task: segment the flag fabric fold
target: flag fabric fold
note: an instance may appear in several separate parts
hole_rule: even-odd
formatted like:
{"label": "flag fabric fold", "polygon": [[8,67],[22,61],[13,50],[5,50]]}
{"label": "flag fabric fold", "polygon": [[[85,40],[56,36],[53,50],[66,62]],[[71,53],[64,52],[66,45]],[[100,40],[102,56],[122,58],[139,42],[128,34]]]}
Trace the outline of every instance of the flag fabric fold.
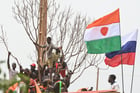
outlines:
{"label": "flag fabric fold", "polygon": [[10,90],[14,92],[12,93],[19,93],[19,85],[20,84],[16,83],[14,84],[8,88],[7,92],[5,93],[9,93]]}
{"label": "flag fabric fold", "polygon": [[121,49],[120,31],[120,22],[119,13],[119,9],[118,9],[113,12],[105,16],[100,18],[87,26],[84,36],[84,40],[86,44],[88,52],[88,53],[93,54],[106,53],[119,50]]}
{"label": "flag fabric fold", "polygon": [[110,66],[113,67],[119,66],[121,64],[134,65],[135,59],[136,45],[137,41],[137,37],[138,31],[133,31],[135,32],[132,32],[126,35],[121,38],[122,39],[121,42],[122,43],[121,50],[108,53],[106,53],[106,57],[104,61],[105,61],[105,64]]}

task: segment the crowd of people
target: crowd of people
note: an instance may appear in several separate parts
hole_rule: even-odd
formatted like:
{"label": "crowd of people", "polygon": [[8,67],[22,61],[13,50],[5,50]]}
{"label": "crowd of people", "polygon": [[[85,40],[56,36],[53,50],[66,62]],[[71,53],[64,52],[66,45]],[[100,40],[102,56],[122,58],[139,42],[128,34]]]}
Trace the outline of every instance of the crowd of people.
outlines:
{"label": "crowd of people", "polygon": [[[35,82],[37,82],[39,86],[41,91],[44,93],[59,93],[60,89],[60,83],[61,85],[61,91],[66,92],[68,91],[68,88],[70,84],[70,80],[72,73],[73,72],[69,70],[67,65],[65,61],[64,60],[64,55],[60,55],[61,47],[58,47],[60,48],[54,46],[51,41],[51,37],[48,37],[47,40],[47,45],[43,46],[39,46],[42,47],[46,50],[44,50],[44,55],[46,52],[45,60],[42,62],[44,63],[43,66],[37,65],[40,66],[40,73],[39,70],[37,68],[36,63],[32,63],[30,66],[30,68],[24,68],[20,65],[19,64],[20,70],[20,72],[17,72],[16,69],[16,63],[12,63],[12,69],[10,66],[10,57],[11,53],[9,51],[8,54],[7,63],[9,71],[9,78],[11,81],[14,77],[15,79],[16,74],[19,73],[23,74],[29,77],[30,79],[29,87],[30,85],[29,93],[36,93],[36,89]],[[41,81],[40,83],[39,76],[39,72],[41,76]],[[54,50],[55,50],[55,52],[51,52]]]}
{"label": "crowd of people", "polygon": [[[16,69],[16,63],[12,63],[12,69],[10,66],[10,57],[11,53],[9,51],[8,54],[7,63],[9,71],[9,78],[11,81],[14,77],[15,79],[16,74],[20,73],[25,75],[30,78],[29,87],[30,85],[28,93],[37,93],[36,91],[36,87],[35,83],[37,83],[39,86],[41,92],[42,90],[42,93],[60,93],[60,91],[63,92],[68,92],[68,88],[70,84],[70,80],[72,73],[73,75],[72,71],[69,70],[67,65],[64,59],[64,55],[60,55],[60,52],[62,47],[55,47],[52,43],[51,37],[48,37],[47,40],[47,45],[42,46],[38,45],[40,47],[44,48],[44,50],[43,54],[46,54],[46,56],[43,55],[43,57],[46,59],[42,61],[44,62],[43,66],[39,65],[38,63],[38,66],[40,66],[40,70],[37,69],[36,63],[32,63],[30,66],[30,68],[23,68],[19,63],[20,71],[21,72],[17,72]],[[116,76],[114,75],[110,75],[108,81],[111,85],[111,89],[114,89],[119,90],[119,85],[115,82]],[[90,91],[94,88],[92,86],[89,90],[85,88],[82,89],[82,91]],[[40,75],[41,83],[39,79],[39,74],[40,72]],[[55,52],[51,52],[54,50],[55,50]]]}

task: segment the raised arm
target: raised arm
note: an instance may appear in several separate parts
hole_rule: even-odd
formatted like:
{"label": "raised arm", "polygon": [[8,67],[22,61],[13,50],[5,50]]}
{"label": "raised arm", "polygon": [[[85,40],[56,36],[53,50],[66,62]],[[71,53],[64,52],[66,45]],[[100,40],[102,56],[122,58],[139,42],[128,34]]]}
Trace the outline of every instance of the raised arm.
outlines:
{"label": "raised arm", "polygon": [[7,64],[9,70],[10,68],[10,63],[9,62],[11,53],[9,51],[8,53]]}

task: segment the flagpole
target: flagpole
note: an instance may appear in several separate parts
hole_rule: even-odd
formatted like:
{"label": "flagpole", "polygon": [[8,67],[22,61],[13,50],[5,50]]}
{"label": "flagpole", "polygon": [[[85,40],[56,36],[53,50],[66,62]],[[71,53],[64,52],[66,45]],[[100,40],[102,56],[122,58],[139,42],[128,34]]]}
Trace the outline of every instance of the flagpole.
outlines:
{"label": "flagpole", "polygon": [[122,55],[121,53],[121,64],[122,76],[122,93],[124,93],[124,79],[123,68]]}
{"label": "flagpole", "polygon": [[99,79],[99,68],[97,66],[97,76],[96,87],[96,91],[98,91]]}
{"label": "flagpole", "polygon": [[130,93],[132,93],[133,84],[134,76],[135,63],[134,61],[134,64],[132,74],[131,87]]}
{"label": "flagpole", "polygon": [[[122,53],[121,53],[121,72],[122,72],[122,93],[124,93],[124,74],[123,74],[123,62],[122,62]],[[121,35],[121,29],[120,28],[121,28],[121,25],[119,24],[120,28],[119,29],[120,29],[120,35]],[[121,38],[120,38],[120,42],[121,42]],[[120,14],[120,13],[119,13]],[[119,16],[120,16],[120,15]]]}
{"label": "flagpole", "polygon": [[[132,74],[131,87],[130,93],[132,93],[133,86],[134,74],[135,64],[135,60],[134,62]],[[138,32],[138,29],[137,30]],[[136,38],[136,40],[137,40],[137,39]]]}

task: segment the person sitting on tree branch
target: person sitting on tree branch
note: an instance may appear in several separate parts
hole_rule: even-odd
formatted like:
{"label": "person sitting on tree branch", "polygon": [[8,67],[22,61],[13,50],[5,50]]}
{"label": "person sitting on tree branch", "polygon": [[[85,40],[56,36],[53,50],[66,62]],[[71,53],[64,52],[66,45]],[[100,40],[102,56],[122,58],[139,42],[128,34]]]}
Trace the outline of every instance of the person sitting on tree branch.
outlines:
{"label": "person sitting on tree branch", "polygon": [[[53,45],[51,37],[47,37],[47,47],[46,47],[46,60],[45,60],[45,64],[48,65],[48,68],[49,68],[49,73],[50,73],[50,79],[52,79],[52,71],[53,71],[53,55],[52,55],[52,51],[53,49],[56,49],[56,50],[59,49],[58,47],[56,47]],[[60,48],[61,48],[61,47]]]}

